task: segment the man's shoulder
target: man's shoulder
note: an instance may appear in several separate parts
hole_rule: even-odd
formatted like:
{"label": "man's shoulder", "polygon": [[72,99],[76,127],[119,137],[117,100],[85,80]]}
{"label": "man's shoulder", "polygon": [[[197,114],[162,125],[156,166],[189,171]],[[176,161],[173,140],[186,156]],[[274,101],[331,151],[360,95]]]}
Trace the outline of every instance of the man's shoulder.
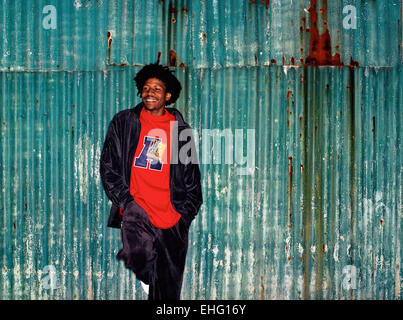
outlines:
{"label": "man's shoulder", "polygon": [[166,110],[170,113],[175,116],[175,120],[178,121],[179,126],[181,126],[190,127],[190,126],[184,119],[184,118],[179,110],[173,107],[166,107]]}
{"label": "man's shoulder", "polygon": [[113,118],[117,119],[121,119],[131,116],[133,113],[133,109],[124,109],[126,110],[122,110],[116,113]]}
{"label": "man's shoulder", "polygon": [[120,121],[131,120],[134,118],[138,117],[137,113],[135,112],[135,108],[131,108],[123,110],[122,110],[116,113],[113,117],[112,121]]}

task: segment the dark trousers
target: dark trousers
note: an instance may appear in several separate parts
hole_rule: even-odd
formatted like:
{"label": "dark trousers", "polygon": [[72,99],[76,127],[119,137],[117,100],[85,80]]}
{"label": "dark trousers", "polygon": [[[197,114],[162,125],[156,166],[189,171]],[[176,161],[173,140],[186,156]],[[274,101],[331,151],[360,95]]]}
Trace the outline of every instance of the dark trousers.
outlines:
{"label": "dark trousers", "polygon": [[188,228],[181,218],[176,225],[168,229],[161,229],[154,227],[149,219],[147,213],[138,205],[136,204],[124,213],[123,217],[121,230],[123,246],[123,249],[118,252],[117,259],[124,261],[126,267],[134,272],[139,280],[149,285],[149,300],[179,300],[181,290],[187,250],[188,244]]}

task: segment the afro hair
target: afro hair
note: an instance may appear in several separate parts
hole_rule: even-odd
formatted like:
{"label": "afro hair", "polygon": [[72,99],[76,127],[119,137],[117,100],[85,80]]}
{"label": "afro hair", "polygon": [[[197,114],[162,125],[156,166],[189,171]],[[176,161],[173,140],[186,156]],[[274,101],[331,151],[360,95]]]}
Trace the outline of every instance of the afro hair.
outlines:
{"label": "afro hair", "polygon": [[177,78],[173,75],[173,71],[172,71],[166,66],[160,65],[157,61],[157,63],[146,65],[137,73],[134,79],[138,90],[138,96],[141,96],[142,90],[145,83],[148,79],[152,78],[156,78],[165,83],[166,87],[166,92],[171,93],[171,97],[166,103],[167,106],[173,103],[178,99],[180,92],[182,88],[180,83]]}

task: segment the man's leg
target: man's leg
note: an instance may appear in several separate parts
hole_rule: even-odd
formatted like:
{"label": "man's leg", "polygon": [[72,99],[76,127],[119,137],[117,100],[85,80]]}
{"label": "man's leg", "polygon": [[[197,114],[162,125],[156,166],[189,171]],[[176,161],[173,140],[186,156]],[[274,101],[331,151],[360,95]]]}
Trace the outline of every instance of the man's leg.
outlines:
{"label": "man's leg", "polygon": [[123,248],[117,255],[117,259],[125,261],[125,266],[130,269],[135,273],[137,278],[146,284],[150,284],[152,278],[155,271],[155,265],[157,257],[157,252],[155,249],[154,244],[156,237],[156,230],[152,225],[146,213],[139,205],[136,204],[124,213],[123,217],[122,228],[121,226]]}
{"label": "man's leg", "polygon": [[149,300],[179,300],[181,291],[182,283],[188,245],[188,229],[181,218],[176,225],[168,229],[158,229],[158,235],[155,242],[155,248],[157,252],[156,267],[156,272],[154,273],[155,279],[152,280],[150,285]]}

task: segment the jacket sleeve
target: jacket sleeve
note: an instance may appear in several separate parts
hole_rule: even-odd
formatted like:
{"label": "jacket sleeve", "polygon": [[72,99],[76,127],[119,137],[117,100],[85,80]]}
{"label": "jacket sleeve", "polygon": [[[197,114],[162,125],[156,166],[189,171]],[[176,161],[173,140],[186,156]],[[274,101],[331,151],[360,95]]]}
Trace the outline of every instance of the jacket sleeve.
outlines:
{"label": "jacket sleeve", "polygon": [[[191,163],[186,164],[184,170],[184,179],[186,190],[186,199],[184,205],[184,209],[186,214],[183,218],[189,225],[198,213],[199,210],[203,202],[201,183],[201,176],[198,162],[197,158],[197,154],[193,154]],[[192,150],[196,151],[193,134],[191,137]]]}
{"label": "jacket sleeve", "polygon": [[184,206],[187,214],[184,218],[189,225],[198,213],[199,209],[203,202],[201,186],[200,177],[200,172],[198,164],[191,164],[186,166],[185,171],[186,198]]}
{"label": "jacket sleeve", "polygon": [[124,178],[124,172],[125,168],[123,167],[124,161],[122,151],[122,136],[117,115],[115,115],[109,125],[102,151],[100,161],[100,174],[104,189],[108,197],[114,205],[125,210],[127,205],[134,200],[130,193],[130,188]]}

